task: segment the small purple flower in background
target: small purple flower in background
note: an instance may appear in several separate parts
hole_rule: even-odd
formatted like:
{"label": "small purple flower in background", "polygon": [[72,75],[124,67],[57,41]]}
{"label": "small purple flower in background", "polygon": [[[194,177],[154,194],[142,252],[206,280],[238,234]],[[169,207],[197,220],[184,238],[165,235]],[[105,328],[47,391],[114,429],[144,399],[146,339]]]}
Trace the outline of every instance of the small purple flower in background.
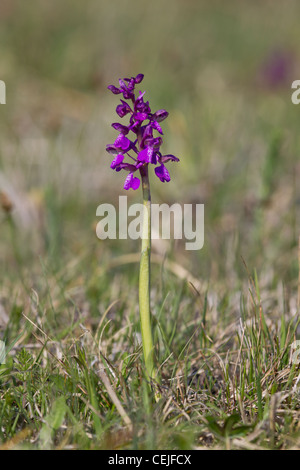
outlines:
{"label": "small purple flower in background", "polygon": [[260,76],[263,85],[269,88],[273,89],[277,88],[284,87],[290,82],[293,74],[294,65],[294,61],[293,56],[291,52],[287,50],[280,50],[278,49],[268,54],[264,59],[260,72]]}
{"label": "small purple flower in background", "polygon": [[[128,126],[118,123],[113,123],[112,127],[117,130],[119,134],[114,143],[106,146],[106,150],[114,157],[110,167],[117,171],[125,170],[129,173],[125,180],[124,189],[138,189],[140,185],[140,179],[133,174],[142,167],[151,164],[155,165],[155,174],[162,182],[166,182],[170,181],[170,176],[168,171],[164,164],[169,161],[179,161],[179,159],[173,155],[162,155],[160,148],[163,142],[162,136],[163,132],[159,123],[168,117],[168,112],[162,109],[152,113],[150,106],[148,101],[144,101],[145,92],[139,92],[137,97],[135,93],[135,86],[143,81],[144,75],[139,73],[136,77],[126,78],[119,80],[119,88],[113,85],[107,87],[114,94],[122,94],[124,99],[116,108],[116,112],[120,118],[130,115]],[[132,141],[127,136],[131,131],[133,135]],[[130,163],[124,162],[125,156],[129,157]],[[160,135],[155,136],[154,132]],[[124,100],[130,101],[130,104],[125,101]]]}

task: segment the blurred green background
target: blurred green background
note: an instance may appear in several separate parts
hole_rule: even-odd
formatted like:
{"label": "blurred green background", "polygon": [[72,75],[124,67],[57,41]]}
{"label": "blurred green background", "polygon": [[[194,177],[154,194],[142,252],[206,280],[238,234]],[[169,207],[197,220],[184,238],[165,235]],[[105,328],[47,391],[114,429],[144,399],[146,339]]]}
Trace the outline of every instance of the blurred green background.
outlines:
{"label": "blurred green background", "polygon": [[[169,163],[171,182],[163,185],[152,177],[153,202],[205,203],[205,246],[198,252],[186,252],[182,241],[153,245],[153,252],[164,253],[188,269],[198,278],[223,290],[238,289],[248,276],[243,259],[251,272],[255,267],[266,285],[272,286],[280,278],[295,298],[297,287],[297,246],[299,231],[299,108],[291,103],[291,82],[300,78],[299,58],[299,2],[259,1],[171,0],[133,1],[79,0],[47,1],[0,0],[0,79],[6,82],[8,104],[0,106],[0,186],[3,210],[0,214],[1,299],[18,297],[17,275],[29,286],[38,286],[43,272],[42,264],[68,277],[88,275],[91,263],[102,263],[117,255],[139,251],[139,244],[131,241],[98,241],[95,232],[97,206],[104,202],[117,203],[119,195],[127,194],[131,202],[140,202],[140,191],[127,193],[123,189],[124,175],[110,170],[110,157],[105,151],[105,144],[112,143],[117,133],[109,125],[116,120],[115,108],[120,100],[106,89],[108,84],[117,84],[118,78],[144,73],[145,77],[141,85],[153,110],[163,108],[169,111],[169,118],[163,123],[164,137],[163,152],[178,155],[181,163]],[[6,214],[5,198],[12,202],[13,212]]]}

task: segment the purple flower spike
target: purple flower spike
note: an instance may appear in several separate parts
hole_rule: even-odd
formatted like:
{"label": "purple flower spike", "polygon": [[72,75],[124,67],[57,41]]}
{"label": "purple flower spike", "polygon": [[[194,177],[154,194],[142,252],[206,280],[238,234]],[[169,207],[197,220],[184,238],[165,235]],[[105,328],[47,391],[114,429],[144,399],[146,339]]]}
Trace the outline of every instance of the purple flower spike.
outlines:
{"label": "purple flower spike", "polygon": [[[122,170],[129,171],[129,173],[125,180],[124,189],[138,189],[140,185],[140,179],[134,176],[135,172],[150,164],[155,166],[155,173],[162,182],[166,182],[170,181],[170,176],[168,171],[164,164],[170,161],[179,162],[178,158],[172,155],[162,155],[160,150],[163,140],[161,136],[163,132],[159,123],[168,117],[168,111],[161,109],[153,113],[152,112],[148,101],[144,101],[145,92],[139,91],[136,95],[135,86],[143,81],[144,75],[139,73],[137,76],[129,78],[119,79],[119,88],[109,84],[108,89],[114,94],[122,94],[124,99],[121,99],[121,103],[117,106],[116,111],[117,115],[122,118],[130,114],[129,124],[128,126],[118,123],[113,123],[112,127],[117,130],[119,134],[114,143],[106,146],[106,151],[114,157],[111,164],[111,168],[118,172]],[[129,162],[124,161],[126,156],[130,158]],[[133,138],[129,136],[133,133]]]}

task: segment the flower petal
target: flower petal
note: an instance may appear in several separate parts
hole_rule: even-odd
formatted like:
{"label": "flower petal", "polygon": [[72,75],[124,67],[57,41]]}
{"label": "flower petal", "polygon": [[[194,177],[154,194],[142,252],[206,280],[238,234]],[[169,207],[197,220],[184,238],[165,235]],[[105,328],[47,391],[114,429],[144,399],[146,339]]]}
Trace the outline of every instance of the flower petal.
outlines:
{"label": "flower petal", "polygon": [[129,190],[131,188],[134,190],[138,189],[139,185],[140,187],[140,182],[139,178],[133,176],[133,173],[129,173],[126,179],[124,184],[124,188],[125,190]]}
{"label": "flower petal", "polygon": [[116,109],[117,114],[122,118],[123,117],[127,114],[131,112],[133,112],[132,111],[129,105],[125,101],[121,100],[121,103],[123,104],[119,104]]}
{"label": "flower petal", "polygon": [[153,114],[152,118],[158,122],[160,122],[167,118],[169,114],[166,110],[162,109],[157,111]]}
{"label": "flower petal", "polygon": [[112,144],[108,144],[106,147],[106,151],[112,155],[115,156],[119,153],[118,147],[117,149],[116,146]]}
{"label": "flower petal", "polygon": [[162,182],[169,182],[170,180],[170,176],[168,171],[164,165],[163,164],[155,168],[155,173]]}
{"label": "flower petal", "polygon": [[123,169],[126,171],[135,172],[137,170],[138,166],[139,165],[135,165],[128,163],[124,162],[126,163],[121,162],[117,167],[116,170],[119,171]]}
{"label": "flower petal", "polygon": [[141,151],[138,155],[138,160],[145,163],[150,163],[151,161],[154,150],[152,147],[147,147]]}
{"label": "flower petal", "polygon": [[109,85],[107,88],[111,91],[112,91],[113,94],[120,94],[121,92],[122,91],[113,85]]}
{"label": "flower petal", "polygon": [[168,155],[160,156],[159,160],[161,163],[165,163],[169,161],[176,161],[176,162],[180,161],[179,158],[178,158],[173,155],[169,154]]}
{"label": "flower petal", "polygon": [[113,122],[112,127],[124,135],[128,134],[129,130],[128,127],[119,123],[114,123]]}
{"label": "flower petal", "polygon": [[137,190],[138,189],[140,185],[140,181],[139,178],[135,177],[132,180],[131,184],[131,188],[134,190]]}
{"label": "flower petal", "polygon": [[138,112],[133,114],[133,118],[137,121],[141,122],[149,118],[147,113],[142,113]]}
{"label": "flower petal", "polygon": [[120,154],[118,154],[113,160],[111,164],[111,168],[114,169],[121,163],[122,163],[124,159],[124,155]]}
{"label": "flower petal", "polygon": [[126,137],[121,133],[120,133],[114,143],[114,145],[115,147],[124,151],[128,151],[131,148],[132,142]]}
{"label": "flower petal", "polygon": [[142,99],[146,92],[144,92],[146,91],[142,92],[140,90],[139,95],[136,99],[135,101],[138,102],[141,100],[142,100]]}
{"label": "flower petal", "polygon": [[136,84],[140,83],[142,81],[144,77],[144,75],[142,74],[138,74],[135,78],[134,80]]}
{"label": "flower petal", "polygon": [[162,145],[163,141],[161,137],[149,137],[144,140],[144,144],[147,146],[157,149]]}
{"label": "flower petal", "polygon": [[149,125],[141,127],[142,135],[143,136],[141,141],[140,146],[141,148],[145,148],[145,140],[148,138],[153,138],[153,130],[151,126],[152,125]]}
{"label": "flower petal", "polygon": [[151,124],[152,128],[159,132],[162,136],[163,134],[163,132],[161,127],[158,123],[157,121],[155,121],[151,122]]}

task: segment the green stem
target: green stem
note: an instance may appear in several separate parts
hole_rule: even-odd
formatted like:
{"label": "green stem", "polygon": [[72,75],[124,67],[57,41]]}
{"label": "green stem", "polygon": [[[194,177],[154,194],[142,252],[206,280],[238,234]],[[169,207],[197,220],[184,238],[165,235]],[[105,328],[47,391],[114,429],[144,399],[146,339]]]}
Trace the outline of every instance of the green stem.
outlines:
{"label": "green stem", "polygon": [[143,224],[142,243],[140,265],[139,290],[139,301],[140,317],[143,351],[147,375],[150,379],[155,377],[154,358],[154,352],[151,328],[150,295],[150,267],[151,245],[151,199],[148,172],[148,166],[146,165],[140,168],[141,180],[142,180],[143,202],[144,211],[143,212]]}

